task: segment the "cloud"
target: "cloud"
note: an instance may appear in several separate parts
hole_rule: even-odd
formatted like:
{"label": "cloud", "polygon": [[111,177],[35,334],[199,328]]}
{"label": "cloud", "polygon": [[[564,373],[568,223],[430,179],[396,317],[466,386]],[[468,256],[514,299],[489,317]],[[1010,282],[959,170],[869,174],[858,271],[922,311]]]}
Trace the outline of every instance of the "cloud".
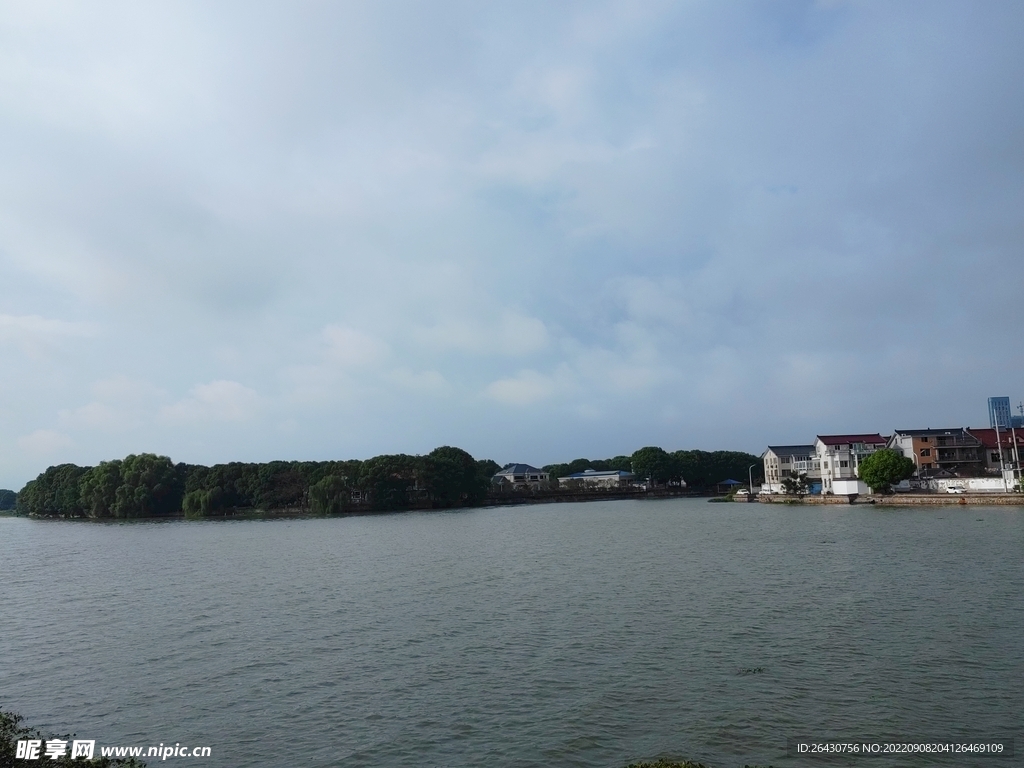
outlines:
{"label": "cloud", "polygon": [[76,430],[96,430],[106,432],[122,432],[151,425],[160,401],[165,400],[165,393],[147,381],[122,375],[118,375],[94,381],[91,389],[94,400],[76,408],[61,410],[59,416],[62,425]]}
{"label": "cloud", "polygon": [[18,347],[31,358],[37,359],[60,344],[72,340],[88,339],[96,334],[96,325],[85,322],[71,322],[34,315],[20,315],[0,314],[0,344],[12,344]]}
{"label": "cloud", "polygon": [[519,372],[515,376],[494,381],[485,388],[484,393],[487,397],[501,404],[520,407],[534,405],[551,398],[566,387],[565,371],[558,372],[562,375],[546,375],[534,370],[527,369]]}
{"label": "cloud", "polygon": [[[266,424],[270,429],[205,433],[203,459],[357,456],[459,443],[483,456],[549,450],[548,459],[656,443],[761,450],[766,441],[801,441],[817,431],[862,431],[923,423],[984,423],[989,394],[1023,399],[1024,357],[1012,354],[1024,317],[1017,280],[1024,207],[1024,101],[1012,98],[1024,76],[1021,5],[807,3],[734,6],[710,3],[469,4],[399,2],[395,4],[258,4],[244,14],[230,4],[138,4],[113,15],[80,3],[5,5],[0,14],[0,269],[5,301],[0,316],[0,416],[7,434],[31,436],[43,425],[73,438],[77,457],[92,462],[148,448],[196,461],[195,425]],[[13,443],[0,466],[0,488],[36,475],[41,459]],[[984,377],[961,377],[965,359]]]}
{"label": "cloud", "polygon": [[396,368],[384,374],[384,379],[400,388],[419,393],[438,396],[449,394],[452,390],[451,385],[440,372],[435,370],[415,371],[405,368]]}
{"label": "cloud", "polygon": [[196,386],[190,391],[190,396],[160,410],[159,416],[162,421],[169,423],[246,422],[257,416],[263,405],[262,398],[253,390],[235,381],[220,380]]}
{"label": "cloud", "polygon": [[449,317],[435,325],[414,327],[413,334],[417,341],[436,351],[454,350],[466,353],[505,356],[523,356],[538,352],[546,348],[550,342],[548,331],[544,323],[537,318],[506,310],[498,318],[464,317]]}
{"label": "cloud", "polygon": [[376,365],[386,358],[389,352],[388,345],[375,337],[352,328],[334,325],[329,325],[324,328],[321,334],[325,345],[324,358],[329,362],[345,368],[362,368]]}
{"label": "cloud", "polygon": [[126,423],[122,413],[109,404],[94,401],[75,409],[62,411],[60,415],[62,423],[75,428],[82,429],[116,430],[131,425]]}
{"label": "cloud", "polygon": [[42,458],[49,457],[74,444],[72,440],[68,435],[52,430],[40,429],[18,438],[17,443],[20,448],[33,456]]}

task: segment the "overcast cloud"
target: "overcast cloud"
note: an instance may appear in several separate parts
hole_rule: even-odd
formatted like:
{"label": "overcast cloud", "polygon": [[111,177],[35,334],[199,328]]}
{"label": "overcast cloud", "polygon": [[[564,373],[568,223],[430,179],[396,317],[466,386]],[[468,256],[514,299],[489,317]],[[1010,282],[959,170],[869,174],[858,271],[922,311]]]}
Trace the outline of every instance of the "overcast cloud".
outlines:
{"label": "overcast cloud", "polygon": [[18,487],[52,463],[88,463],[149,450],[183,461],[358,458],[458,444],[479,458],[536,463],[628,453],[639,447],[763,450],[766,443],[810,440],[817,433],[987,424],[986,397],[1024,398],[1024,194],[1024,6],[1017,2],[539,3],[33,3],[4,3],[0,26],[0,487]]}

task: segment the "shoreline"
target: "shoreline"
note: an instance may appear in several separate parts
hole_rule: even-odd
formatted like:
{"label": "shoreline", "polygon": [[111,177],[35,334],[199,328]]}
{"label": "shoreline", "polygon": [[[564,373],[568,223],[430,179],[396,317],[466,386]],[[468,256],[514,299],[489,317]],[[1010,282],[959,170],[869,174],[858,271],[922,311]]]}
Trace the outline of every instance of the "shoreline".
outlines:
{"label": "shoreline", "polygon": [[651,491],[597,491],[565,493],[543,492],[539,494],[498,496],[489,498],[479,505],[452,507],[415,506],[382,510],[357,508],[333,515],[318,515],[301,506],[275,509],[239,508],[219,514],[211,514],[200,517],[188,517],[181,510],[171,514],[124,518],[65,517],[54,515],[22,515],[7,513],[1,516],[38,520],[63,520],[105,523],[133,521],[179,521],[275,519],[316,519],[438,511],[455,511],[529,505],[627,500],[658,500],[672,498],[703,498],[711,502],[752,503],[805,506],[840,505],[869,505],[881,507],[916,506],[1024,506],[1024,493],[910,494],[834,496],[809,495],[805,496],[762,495],[741,499],[720,495],[674,489],[659,489]]}
{"label": "shoreline", "polygon": [[763,504],[814,505],[865,505],[888,506],[1024,506],[1024,494],[1013,493],[916,494],[901,493],[888,495],[873,494],[869,495],[835,496],[810,495],[801,497],[778,495],[758,495],[756,501]]}
{"label": "shoreline", "polygon": [[374,509],[367,506],[356,506],[346,511],[333,514],[318,514],[311,511],[309,507],[287,507],[271,509],[263,509],[251,507],[235,508],[219,513],[196,516],[188,516],[181,510],[169,514],[125,517],[95,517],[27,514],[23,515],[12,513],[6,516],[36,520],[61,520],[106,523],[133,521],[185,520],[189,521],[247,519],[317,519],[439,511],[453,512],[457,511],[541,504],[607,501],[635,499],[702,498],[726,500],[726,497],[701,492],[675,488],[660,488],[649,491],[625,490],[557,492],[551,491],[517,494],[504,494],[489,497],[479,504],[447,507],[422,504],[390,509]]}

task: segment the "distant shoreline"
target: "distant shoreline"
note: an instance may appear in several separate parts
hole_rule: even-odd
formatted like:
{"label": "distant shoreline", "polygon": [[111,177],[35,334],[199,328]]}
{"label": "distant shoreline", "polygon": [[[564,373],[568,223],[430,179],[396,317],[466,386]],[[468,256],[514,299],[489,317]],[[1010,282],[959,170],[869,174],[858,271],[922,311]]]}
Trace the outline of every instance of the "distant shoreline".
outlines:
{"label": "distant shoreline", "polygon": [[544,491],[502,494],[487,497],[478,504],[449,507],[429,505],[412,505],[390,509],[375,509],[369,506],[351,508],[343,512],[331,514],[319,514],[306,507],[287,507],[267,509],[252,507],[242,507],[209,513],[200,517],[190,517],[183,511],[126,518],[25,514],[10,513],[5,516],[39,520],[68,520],[107,523],[128,521],[183,520],[278,519],[335,518],[396,514],[414,512],[442,511],[451,512],[466,510],[555,503],[579,503],[635,499],[646,500],[673,498],[726,498],[721,495],[675,487],[664,487],[646,491],[619,489],[579,491]]}
{"label": "distant shoreline", "polygon": [[13,512],[3,512],[0,516],[39,520],[65,520],[107,523],[134,521],[177,521],[277,519],[319,519],[387,515],[417,512],[474,510],[528,505],[628,500],[659,500],[671,498],[704,498],[711,502],[754,503],[795,506],[874,506],[878,507],[951,506],[1024,506],[1024,494],[1008,493],[859,495],[854,497],[827,495],[786,496],[782,495],[759,495],[748,499],[730,498],[726,495],[675,488],[660,488],[649,491],[630,491],[622,490],[567,492],[556,491],[490,497],[478,505],[454,507],[413,506],[391,509],[356,508],[340,513],[324,515],[313,512],[307,507],[294,507],[267,509],[251,508],[237,508],[196,518],[188,516],[180,510],[169,514],[122,518],[64,517],[57,515],[20,515]]}
{"label": "distant shoreline", "polygon": [[891,506],[951,506],[971,505],[982,506],[1024,506],[1024,494],[1016,493],[913,494],[901,494],[888,495],[858,495],[852,498],[845,496],[810,495],[801,497],[778,495],[760,495],[755,498],[758,503],[771,504],[810,505],[862,505]]}

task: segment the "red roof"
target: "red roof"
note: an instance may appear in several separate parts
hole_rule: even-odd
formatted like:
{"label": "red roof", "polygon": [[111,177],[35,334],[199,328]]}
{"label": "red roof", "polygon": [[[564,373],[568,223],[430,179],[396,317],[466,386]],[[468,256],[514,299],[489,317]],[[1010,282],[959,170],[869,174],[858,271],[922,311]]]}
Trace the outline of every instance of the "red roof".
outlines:
{"label": "red roof", "polygon": [[[967,431],[979,440],[985,448],[997,448],[997,443],[996,429],[992,428],[968,428]],[[1000,430],[999,435],[1001,443],[1004,447],[1010,447],[1013,443],[1013,438],[1011,430]],[[1024,446],[1024,434],[1019,430],[1017,437],[1017,446]]]}
{"label": "red roof", "polygon": [[817,437],[824,445],[831,445],[855,443],[878,444],[884,444],[887,440],[877,433],[869,434],[829,435],[818,435]]}

